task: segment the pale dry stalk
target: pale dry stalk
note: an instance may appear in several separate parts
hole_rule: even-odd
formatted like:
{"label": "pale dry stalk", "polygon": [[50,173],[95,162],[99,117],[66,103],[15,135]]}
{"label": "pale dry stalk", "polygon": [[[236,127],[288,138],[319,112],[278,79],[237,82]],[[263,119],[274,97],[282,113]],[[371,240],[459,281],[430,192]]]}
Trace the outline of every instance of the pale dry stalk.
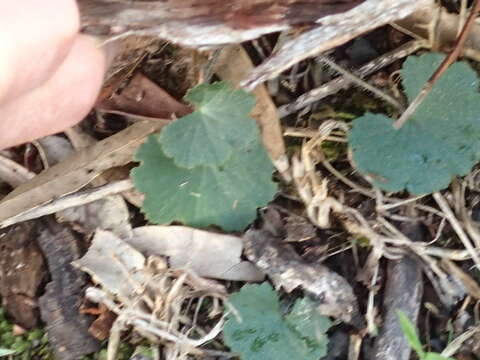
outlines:
{"label": "pale dry stalk", "polygon": [[[184,304],[190,301],[204,297],[211,297],[214,303],[225,301],[225,294],[212,292],[213,287],[201,288],[205,281],[195,280],[197,276],[190,271],[172,270],[165,266],[158,266],[158,262],[150,258],[147,263],[144,277],[150,280],[142,287],[144,291],[133,294],[131,298],[114,299],[98,288],[91,288],[87,290],[87,297],[94,302],[101,303],[119,316],[111,328],[108,350],[108,360],[112,360],[116,358],[121,332],[131,326],[139,333],[153,344],[165,345],[164,354],[167,358],[172,358],[173,354],[177,354],[175,359],[187,358],[188,354],[203,355],[203,350],[199,348],[206,343],[211,341],[222,331],[225,320],[225,315],[220,318],[212,329],[206,332],[200,329],[184,312]],[[190,333],[201,333],[201,337],[188,337]],[[191,284],[197,284],[198,288],[193,288]],[[185,331],[185,325],[190,328]],[[135,283],[135,288],[140,290],[137,285]]]}

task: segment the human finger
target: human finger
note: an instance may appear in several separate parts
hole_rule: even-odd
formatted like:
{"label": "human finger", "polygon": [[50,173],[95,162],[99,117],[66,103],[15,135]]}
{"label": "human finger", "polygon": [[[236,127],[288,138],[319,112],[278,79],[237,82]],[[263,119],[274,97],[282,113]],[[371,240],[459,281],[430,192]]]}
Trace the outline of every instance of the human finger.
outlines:
{"label": "human finger", "polygon": [[66,59],[51,78],[43,85],[5,105],[0,106],[0,149],[12,146],[61,131],[73,125],[85,117],[93,106],[102,83],[105,69],[105,55],[88,36],[79,35]]}
{"label": "human finger", "polygon": [[79,17],[78,10],[75,0],[0,0],[0,104],[18,96],[44,83],[63,61],[68,53],[79,30]]}

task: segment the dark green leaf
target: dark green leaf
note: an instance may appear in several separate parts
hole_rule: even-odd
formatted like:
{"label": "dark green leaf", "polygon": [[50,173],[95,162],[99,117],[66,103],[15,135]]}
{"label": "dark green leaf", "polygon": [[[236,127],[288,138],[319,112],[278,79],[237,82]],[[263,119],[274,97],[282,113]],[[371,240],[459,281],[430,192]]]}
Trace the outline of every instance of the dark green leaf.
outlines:
{"label": "dark green leaf", "polygon": [[178,167],[191,168],[201,165],[223,165],[231,156],[233,152],[243,148],[249,143],[259,137],[259,132],[255,122],[249,115],[255,103],[255,98],[250,94],[242,90],[235,90],[228,83],[221,82],[213,84],[205,84],[197,86],[186,95],[185,99],[195,105],[195,111],[191,114],[177,120],[165,127],[160,136],[160,140],[164,152],[168,157],[173,158]]}
{"label": "dark green leaf", "polygon": [[[475,163],[480,160],[480,97],[478,93],[478,80],[475,72],[465,62],[459,62],[452,65],[434,87],[432,91],[407,123],[398,131],[392,127],[393,120],[383,115],[367,114],[355,120],[349,136],[349,142],[353,152],[353,159],[361,172],[371,177],[376,185],[387,191],[399,191],[406,188],[411,194],[423,194],[440,190],[448,186],[454,176],[467,174]],[[414,99],[423,85],[442,60],[442,55],[429,53],[419,57],[413,56],[407,59],[401,72],[406,93],[410,101]]]}
{"label": "dark green leaf", "polygon": [[242,149],[236,150],[223,166],[198,166],[192,169],[179,168],[174,162],[164,154],[156,136],[150,136],[145,144],[140,147],[135,158],[143,163],[132,171],[132,175],[136,188],[146,194],[143,209],[149,220],[155,223],[164,224],[175,220],[191,226],[204,227],[213,224],[219,225],[226,230],[241,230],[255,219],[257,207],[266,205],[273,197],[276,191],[276,186],[271,179],[273,167],[259,139],[252,142]]}
{"label": "dark green leaf", "polygon": [[313,304],[307,300],[298,300],[290,314],[283,318],[281,314],[277,295],[268,283],[258,285],[246,285],[239,292],[232,295],[230,301],[235,308],[241,318],[241,323],[232,314],[225,325],[224,332],[225,343],[235,352],[240,353],[243,360],[262,360],[266,359],[285,360],[299,359],[306,360],[317,360],[326,355],[326,349],[328,340],[325,334],[331,322],[326,318],[318,314]]}

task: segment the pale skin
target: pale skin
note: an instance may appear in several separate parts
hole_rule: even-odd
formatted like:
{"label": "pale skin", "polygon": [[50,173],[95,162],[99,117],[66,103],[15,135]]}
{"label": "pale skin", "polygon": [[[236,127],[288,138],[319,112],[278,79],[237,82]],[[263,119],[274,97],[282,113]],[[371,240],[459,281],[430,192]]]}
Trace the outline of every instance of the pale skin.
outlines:
{"label": "pale skin", "polygon": [[75,0],[0,0],[0,150],[17,145],[51,134],[59,132],[75,124],[85,117],[92,108],[102,83],[106,64],[105,55],[92,38],[79,34],[79,15]]}

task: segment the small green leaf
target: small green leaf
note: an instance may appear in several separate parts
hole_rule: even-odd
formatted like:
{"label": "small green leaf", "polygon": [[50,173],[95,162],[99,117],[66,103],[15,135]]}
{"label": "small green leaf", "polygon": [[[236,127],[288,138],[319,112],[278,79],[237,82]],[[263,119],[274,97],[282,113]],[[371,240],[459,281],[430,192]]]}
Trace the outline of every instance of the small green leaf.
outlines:
{"label": "small green leaf", "polygon": [[330,320],[318,314],[313,304],[307,300],[298,300],[291,313],[282,318],[277,294],[267,282],[260,285],[245,285],[241,290],[230,297],[230,301],[241,318],[240,323],[234,315],[230,316],[225,325],[224,332],[225,343],[235,352],[240,353],[242,360],[262,360],[266,359],[285,360],[299,359],[306,360],[317,360],[325,356],[328,340],[325,334],[330,325]]}
{"label": "small green leaf", "polygon": [[177,166],[172,159],[165,156],[156,136],[150,136],[147,141],[139,149],[136,154],[136,159],[142,162],[140,166],[132,170],[132,175],[136,188],[146,195],[142,209],[150,220],[155,223],[163,224],[176,220],[195,227],[205,227],[212,224],[216,224],[227,230],[241,230],[255,219],[257,207],[263,206],[272,199],[277,189],[275,184],[271,179],[273,167],[260,140],[253,141],[242,149],[237,149],[223,166],[198,166],[192,169],[186,169]]}
{"label": "small green leaf", "polygon": [[223,165],[231,156],[233,152],[244,147],[259,136],[259,132],[255,122],[249,115],[255,103],[254,96],[242,90],[235,90],[228,83],[221,82],[213,84],[203,84],[194,88],[184,98],[194,104],[196,109],[193,113],[179,119],[165,127],[160,136],[160,140],[164,152],[168,157],[173,158],[178,167],[191,168],[201,165]]}
{"label": "small green leaf", "polygon": [[[440,190],[448,186],[454,176],[467,174],[475,163],[480,160],[480,96],[478,92],[479,83],[475,72],[464,62],[457,62],[450,67],[436,84],[431,92],[413,115],[401,129],[395,130],[392,126],[393,120],[383,115],[376,115],[369,113],[355,120],[349,136],[349,143],[353,151],[353,159],[361,172],[370,176],[377,186],[388,191],[398,191],[406,189],[413,194],[423,194]],[[443,59],[442,55],[429,53],[418,57],[413,55],[405,61],[402,72],[403,83],[408,99],[413,100],[429,77]]]}
{"label": "small green leaf", "polygon": [[397,316],[399,317],[399,321],[403,332],[413,350],[417,353],[422,360],[425,353],[423,347],[418,337],[416,330],[414,326],[405,314],[401,311],[397,311]]}
{"label": "small green leaf", "polygon": [[4,349],[0,348],[0,357],[12,355],[16,352],[13,350]]}

